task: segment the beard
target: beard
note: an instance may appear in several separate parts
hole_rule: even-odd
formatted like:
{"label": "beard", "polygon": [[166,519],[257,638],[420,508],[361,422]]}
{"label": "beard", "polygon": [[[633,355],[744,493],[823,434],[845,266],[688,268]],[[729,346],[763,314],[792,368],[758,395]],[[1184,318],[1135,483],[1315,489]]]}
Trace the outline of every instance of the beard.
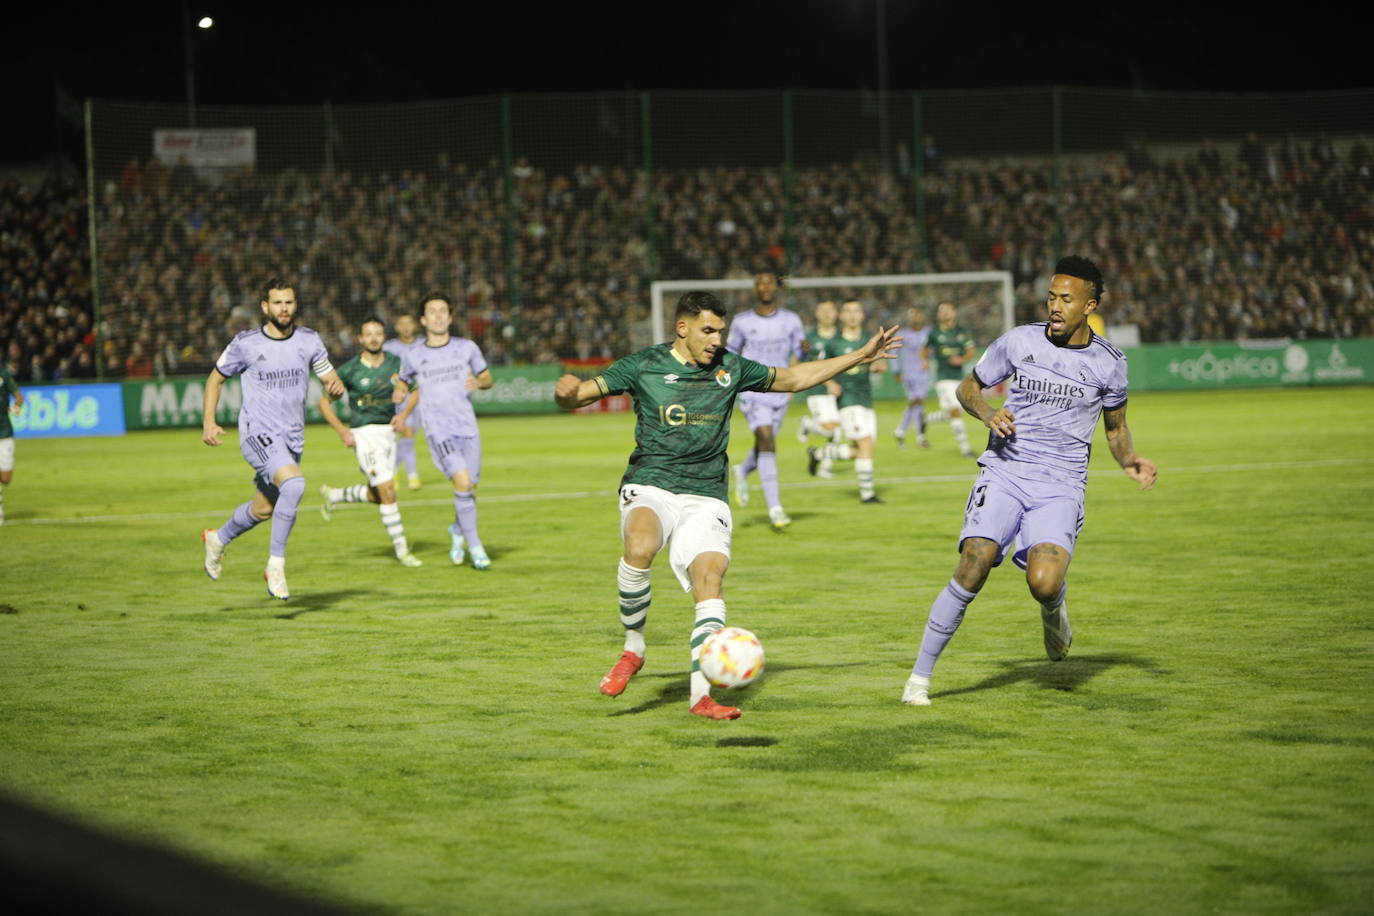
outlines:
{"label": "beard", "polygon": [[280,332],[285,332],[291,329],[294,323],[294,314],[283,323],[274,315],[270,314],[267,316],[270,324]]}

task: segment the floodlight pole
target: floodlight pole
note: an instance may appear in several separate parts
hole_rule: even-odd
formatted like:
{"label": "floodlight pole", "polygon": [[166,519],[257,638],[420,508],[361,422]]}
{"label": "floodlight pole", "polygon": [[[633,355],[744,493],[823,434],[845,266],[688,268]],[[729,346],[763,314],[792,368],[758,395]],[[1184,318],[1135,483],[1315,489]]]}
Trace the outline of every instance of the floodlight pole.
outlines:
{"label": "floodlight pole", "polygon": [[196,111],[194,77],[194,55],[189,12],[188,0],[182,0],[183,30],[185,65],[185,77],[188,119],[188,127],[195,128],[196,124]]}

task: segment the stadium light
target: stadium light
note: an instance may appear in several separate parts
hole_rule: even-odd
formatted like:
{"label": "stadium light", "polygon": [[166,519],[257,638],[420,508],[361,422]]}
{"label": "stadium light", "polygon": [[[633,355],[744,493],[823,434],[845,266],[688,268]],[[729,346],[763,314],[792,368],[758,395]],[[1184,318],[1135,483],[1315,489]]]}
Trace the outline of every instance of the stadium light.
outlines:
{"label": "stadium light", "polygon": [[[183,36],[185,60],[185,76],[188,116],[188,126],[192,128],[196,127],[196,114],[194,68],[194,49],[192,41],[191,22],[188,0],[182,0]],[[203,31],[211,28],[214,24],[213,18],[207,15],[199,18],[196,23],[197,27]]]}

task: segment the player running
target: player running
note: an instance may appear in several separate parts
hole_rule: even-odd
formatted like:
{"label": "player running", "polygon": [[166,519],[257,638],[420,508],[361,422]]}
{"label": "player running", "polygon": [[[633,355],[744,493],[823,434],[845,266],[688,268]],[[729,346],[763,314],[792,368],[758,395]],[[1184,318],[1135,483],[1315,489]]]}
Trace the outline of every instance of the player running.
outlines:
{"label": "player running", "polygon": [[[1123,353],[1092,332],[1086,321],[1099,303],[1104,286],[1099,268],[1086,257],[1061,258],[1050,283],[1046,321],[1020,326],[994,340],[973,370],[958,386],[958,401],[990,430],[988,447],[978,459],[981,470],[969,497],[959,543],[960,559],[953,577],[933,602],[913,671],[904,689],[903,703],[928,706],[932,669],[990,572],[1015,545],[1012,561],[1025,570],[1030,593],[1039,602],[1045,652],[1055,662],[1067,656],[1072,640],[1066,600],[1066,574],[1083,521],[1084,496],[1091,443],[1099,415],[1103,417],[1109,450],[1127,475],[1147,491],[1154,486],[1159,472],[1152,462],[1136,454],[1126,421],[1127,361]],[[1010,378],[1013,382],[1005,407],[995,409],[983,399],[982,390]]]}
{"label": "player running", "polygon": [[[3,501],[4,489],[12,482],[15,456],[15,437],[10,415],[17,415],[22,409],[25,400],[22,391],[4,365],[0,363],[0,524],[4,523],[4,506]],[[13,405],[9,404],[13,397]]]}
{"label": "player running", "polygon": [[321,512],[326,521],[331,520],[335,504],[342,502],[370,502],[378,504],[383,525],[392,542],[397,559],[407,567],[419,567],[423,563],[411,552],[405,535],[397,502],[395,481],[397,434],[390,423],[397,409],[393,399],[394,381],[401,368],[401,358],[383,351],[384,325],[379,318],[369,318],[362,323],[358,337],[362,351],[337,369],[351,404],[350,424],[345,426],[331,405],[335,399],[326,393],[319,398],[318,407],[325,420],[338,434],[344,446],[354,449],[360,469],[368,481],[366,485],[358,484],[343,489],[321,484]]}
{"label": "player running", "polygon": [[637,417],[634,448],[619,491],[623,552],[617,572],[620,620],[626,632],[623,655],[601,680],[601,693],[618,696],[645,661],[644,627],[651,598],[650,569],[656,555],[667,547],[670,566],[683,588],[694,596],[695,618],[691,636],[690,713],[712,719],[737,719],[740,709],[716,703],[710,696],[709,683],[699,669],[700,647],[706,638],[726,623],[722,584],[730,559],[732,520],[727,502],[728,442],[734,401],[743,392],[793,392],[811,387],[853,367],[892,357],[901,345],[894,328],[881,331],[849,355],[782,368],[770,367],[727,350],[723,343],[726,322],[725,307],[710,293],[698,291],[684,294],[676,305],[674,341],[653,346],[616,361],[601,375],[588,381],[566,374],[556,383],[555,402],[564,409],[580,408],[610,394],[632,393]]}
{"label": "player running", "polygon": [[[804,334],[800,318],[796,313],[777,304],[776,299],[782,282],[774,273],[765,271],[756,275],[754,286],[757,303],[753,309],[736,317],[731,325],[726,347],[729,351],[771,367],[780,368],[794,364],[800,356]],[[777,391],[761,392],[746,391],[740,394],[739,405],[754,435],[754,444],[744,461],[733,468],[736,504],[744,507],[748,502],[748,476],[757,467],[773,530],[781,531],[792,523],[780,502],[776,453],[776,439],[788,409],[791,394]]]}
{"label": "player running", "polygon": [[942,415],[948,419],[961,455],[967,458],[975,457],[970,446],[960,403],[956,395],[960,382],[966,376],[966,367],[973,359],[975,352],[972,335],[967,329],[957,324],[957,308],[952,302],[941,302],[937,309],[937,327],[931,330],[922,354],[926,361],[935,364],[936,388]]}
{"label": "player running", "polygon": [[306,483],[299,466],[304,446],[304,422],[310,372],[317,374],[329,394],[340,397],[345,389],[317,333],[295,323],[297,300],[293,283],[273,277],[262,294],[261,307],[268,321],[260,328],[240,332],[225,349],[208,376],[205,388],[202,441],[212,447],[219,447],[224,430],[214,422],[221,390],[228,377],[242,376],[242,401],[238,421],[241,454],[255,471],[256,496],[237,507],[220,529],[207,529],[201,534],[205,549],[204,570],[212,580],[220,579],[224,551],[231,541],[270,517],[272,521],[268,562],[264,574],[269,595],[283,601],[290,597],[284,569],[287,540],[293,527]]}
{"label": "player running", "polygon": [[[418,472],[416,452],[416,437],[420,427],[416,425],[403,425],[397,432],[397,446],[395,452],[397,467],[404,465],[408,476],[408,486],[410,490],[419,490],[422,485]],[[415,318],[408,314],[403,314],[394,321],[396,337],[388,340],[383,344],[383,351],[396,356],[399,361],[415,346],[423,344],[423,338],[418,335],[418,325]],[[396,405],[396,412],[400,411],[403,405]]]}
{"label": "player running", "polygon": [[418,404],[431,459],[454,487],[455,522],[449,526],[451,563],[461,565],[470,554],[474,570],[488,570],[492,564],[478,533],[475,491],[481,476],[481,439],[469,393],[493,387],[494,379],[478,346],[471,340],[450,335],[452,316],[449,301],[441,295],[431,295],[422,305],[421,323],[425,329],[425,342],[412,348],[403,358],[393,397],[405,399],[401,410],[392,419],[393,428],[401,430]]}
{"label": "player running", "polygon": [[[798,428],[798,441],[806,445],[809,435],[816,433],[835,443],[842,441],[838,408],[835,396],[829,389],[833,384],[828,382],[803,392],[809,413],[801,418]],[[803,350],[805,358],[810,360],[822,359],[828,357],[826,346],[838,333],[838,309],[834,301],[826,299],[816,304],[813,310],[816,326],[803,339]],[[825,461],[815,475],[827,479],[833,476],[830,469],[830,463]]]}
{"label": "player running", "polygon": [[925,400],[929,389],[929,366],[926,347],[930,331],[923,308],[911,307],[907,313],[907,325],[902,331],[904,346],[894,367],[894,372],[899,376],[908,399],[908,405],[894,434],[899,448],[905,445],[907,428],[915,424],[919,446],[929,449],[929,442],[926,432]]}
{"label": "player running", "polygon": [[[874,483],[874,462],[877,422],[873,401],[870,368],[866,365],[857,365],[838,375],[826,384],[836,395],[843,441],[822,446],[810,450],[809,470],[816,476],[823,466],[828,472],[831,461],[854,459],[854,468],[858,480],[860,502],[879,505],[884,501],[877,496]],[[851,299],[844,302],[840,311],[840,333],[826,344],[826,353],[831,356],[845,355],[864,347],[865,336],[863,329],[865,314],[861,302]],[[871,371],[885,371],[886,363],[874,363]]]}

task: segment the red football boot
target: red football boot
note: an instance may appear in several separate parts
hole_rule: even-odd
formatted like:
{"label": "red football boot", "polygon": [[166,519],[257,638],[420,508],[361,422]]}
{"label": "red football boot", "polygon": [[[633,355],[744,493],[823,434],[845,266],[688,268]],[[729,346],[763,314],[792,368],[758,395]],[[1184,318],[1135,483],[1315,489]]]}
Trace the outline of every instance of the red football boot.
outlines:
{"label": "red football boot", "polygon": [[738,719],[741,715],[741,710],[736,707],[720,705],[709,696],[705,695],[694,705],[689,709],[692,714],[716,720]]}
{"label": "red football boot", "polygon": [[618,661],[602,679],[600,685],[600,692],[608,696],[618,696],[625,690],[631,677],[640,670],[644,662],[644,657],[627,650],[623,653]]}

